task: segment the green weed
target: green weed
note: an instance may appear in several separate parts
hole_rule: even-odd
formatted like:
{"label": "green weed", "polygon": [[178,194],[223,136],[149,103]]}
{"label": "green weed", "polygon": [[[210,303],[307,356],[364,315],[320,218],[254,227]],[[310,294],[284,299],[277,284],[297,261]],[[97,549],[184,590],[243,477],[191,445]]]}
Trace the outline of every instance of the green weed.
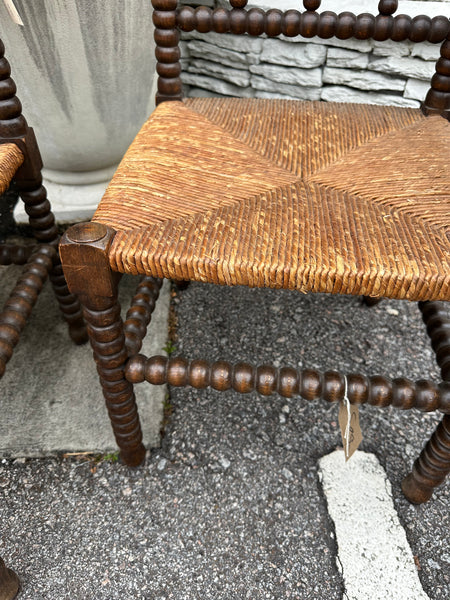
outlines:
{"label": "green weed", "polygon": [[166,344],[163,348],[163,352],[164,350],[168,355],[169,356],[173,354],[176,350],[176,346],[174,344],[171,340],[168,340]]}

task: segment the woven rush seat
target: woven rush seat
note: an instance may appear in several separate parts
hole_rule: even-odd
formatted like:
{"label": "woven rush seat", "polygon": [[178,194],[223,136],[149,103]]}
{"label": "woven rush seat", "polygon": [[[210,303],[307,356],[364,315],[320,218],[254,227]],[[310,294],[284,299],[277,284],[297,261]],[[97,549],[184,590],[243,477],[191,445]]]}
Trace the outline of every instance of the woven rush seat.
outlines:
{"label": "woven rush seat", "polygon": [[13,177],[17,170],[22,164],[24,160],[24,156],[23,154],[16,144],[12,143],[0,144],[0,195],[2,195],[8,188]]}
{"label": "woven rush seat", "polygon": [[372,105],[223,98],[206,98],[162,103],[141,130],[122,161],[93,219],[118,231],[109,252],[112,269],[121,272],[232,285],[242,285],[421,300],[450,300],[450,176],[448,166],[450,151],[450,123],[438,116],[424,117],[421,110]]}

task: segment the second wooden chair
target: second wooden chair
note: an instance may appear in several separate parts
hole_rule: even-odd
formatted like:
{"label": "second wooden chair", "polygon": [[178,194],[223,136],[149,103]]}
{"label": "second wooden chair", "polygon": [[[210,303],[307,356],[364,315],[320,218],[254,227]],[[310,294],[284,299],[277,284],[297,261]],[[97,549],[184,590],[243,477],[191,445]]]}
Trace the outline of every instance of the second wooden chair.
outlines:
{"label": "second wooden chair", "polygon": [[[76,226],[67,232],[60,248],[69,288],[80,297],[113,428],[124,460],[131,465],[140,464],[145,454],[132,385],[142,382],[248,392],[340,401],[347,386],[350,402],[445,413],[442,420],[402,487],[412,502],[425,502],[450,469],[450,320],[445,302],[450,299],[450,206],[448,160],[450,153],[450,26],[448,18],[394,16],[397,1],[380,1],[378,16],[318,12],[319,0],[304,0],[305,12],[246,9],[247,0],[230,0],[231,8],[177,7],[177,0],[153,0],[158,78],[158,108],[143,127],[121,163],[91,223]],[[442,383],[344,373],[237,363],[156,356],[148,358],[138,354],[159,289],[161,278],[298,290],[418,301],[442,372]],[[441,43],[441,54],[423,110],[370,105],[226,98],[181,99],[179,30],[273,36],[367,39]],[[126,321],[122,324],[116,286],[122,272],[145,276]]]}

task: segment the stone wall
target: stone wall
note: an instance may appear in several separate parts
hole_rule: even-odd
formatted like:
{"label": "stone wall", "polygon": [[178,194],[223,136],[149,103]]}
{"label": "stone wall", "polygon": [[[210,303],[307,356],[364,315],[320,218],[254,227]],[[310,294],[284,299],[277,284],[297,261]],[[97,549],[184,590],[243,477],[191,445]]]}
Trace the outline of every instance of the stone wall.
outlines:
{"label": "stone wall", "polygon": [[[309,100],[364,102],[402,106],[418,107],[426,95],[439,53],[439,45],[426,43],[414,44],[407,42],[402,43],[331,39],[327,40],[297,38],[252,38],[248,36],[221,35],[213,33],[204,34],[193,32],[184,35],[182,46],[184,72],[182,76],[188,96],[220,95],[244,97],[272,98],[276,97]],[[408,14],[443,14],[450,17],[450,4],[446,2],[410,2],[405,2]],[[373,9],[371,0],[363,0],[351,3],[353,12],[368,12],[368,7]],[[281,0],[282,8],[302,7],[301,1]],[[322,3],[326,9],[337,10],[343,1],[334,0]],[[267,1],[251,3],[267,8]],[[193,5],[199,2],[184,2]]]}

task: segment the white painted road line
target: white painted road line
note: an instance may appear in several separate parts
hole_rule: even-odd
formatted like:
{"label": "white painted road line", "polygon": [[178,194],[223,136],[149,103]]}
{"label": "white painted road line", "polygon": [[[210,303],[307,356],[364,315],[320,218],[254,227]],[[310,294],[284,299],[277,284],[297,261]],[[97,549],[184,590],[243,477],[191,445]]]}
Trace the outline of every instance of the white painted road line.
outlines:
{"label": "white painted road line", "polygon": [[342,572],[346,591],[344,598],[351,600],[430,600],[421,585],[414,562],[412,552],[407,541],[405,532],[400,523],[393,504],[391,485],[384,470],[375,455],[357,451],[346,464],[343,451],[338,450],[322,458],[319,462],[322,484],[327,500],[329,513],[335,524],[338,549],[337,565]]}

